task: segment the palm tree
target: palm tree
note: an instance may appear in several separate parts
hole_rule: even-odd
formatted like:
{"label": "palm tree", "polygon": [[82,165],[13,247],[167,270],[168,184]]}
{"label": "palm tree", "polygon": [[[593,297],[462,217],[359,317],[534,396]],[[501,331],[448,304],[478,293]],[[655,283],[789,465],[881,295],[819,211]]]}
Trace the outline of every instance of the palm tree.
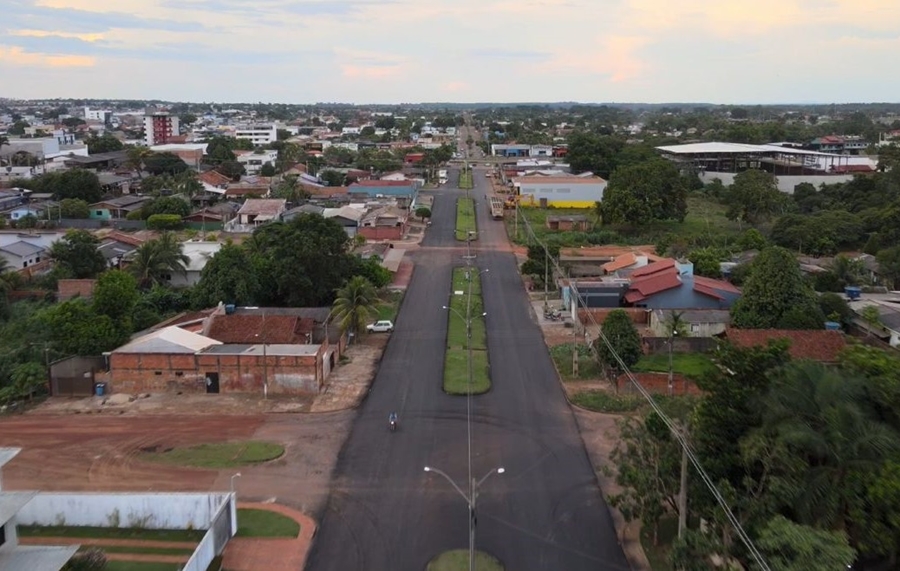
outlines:
{"label": "palm tree", "polygon": [[142,178],[142,173],[144,166],[144,161],[154,153],[148,147],[138,146],[130,146],[126,152],[127,158],[125,165],[129,168],[136,170],[139,178]]}
{"label": "palm tree", "polygon": [[341,288],[337,291],[337,295],[330,316],[336,320],[342,331],[348,331],[356,337],[364,330],[369,320],[377,316],[377,291],[373,284],[364,277],[360,276],[354,276]]}
{"label": "palm tree", "polygon": [[149,241],[141,245],[134,253],[129,261],[128,271],[134,275],[142,287],[148,287],[154,284],[163,284],[167,281],[165,276],[177,273],[186,274],[186,266],[190,260],[183,252],[183,245],[178,242],[174,234],[170,232],[165,232],[158,238]]}

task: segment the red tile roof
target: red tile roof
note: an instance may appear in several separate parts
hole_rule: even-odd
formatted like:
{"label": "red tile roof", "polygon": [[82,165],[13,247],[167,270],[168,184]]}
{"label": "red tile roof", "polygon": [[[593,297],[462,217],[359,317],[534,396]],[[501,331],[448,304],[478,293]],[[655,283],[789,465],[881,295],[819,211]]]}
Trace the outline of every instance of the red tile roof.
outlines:
{"label": "red tile roof", "polygon": [[695,275],[693,278],[693,290],[699,293],[721,300],[725,299],[721,292],[725,292],[735,294],[740,294],[741,292],[737,287],[730,283],[725,281]]}
{"label": "red tile roof", "polygon": [[643,300],[657,293],[682,286],[682,283],[676,272],[667,272],[665,273],[648,276],[632,282],[631,286],[625,296],[625,300],[630,303],[635,303]]}
{"label": "red tile roof", "polygon": [[377,187],[391,187],[389,186],[407,187],[411,185],[411,181],[375,180],[367,180],[361,183],[354,183],[350,185],[350,192],[352,192],[354,186]]}
{"label": "red tile roof", "polygon": [[613,260],[603,265],[602,268],[607,274],[632,265],[637,262],[637,256],[633,253],[628,253],[617,257]]}
{"label": "red tile roof", "polygon": [[303,344],[307,342],[306,334],[312,332],[314,327],[314,320],[288,315],[255,315],[228,314],[214,316],[213,320],[208,332],[207,336],[223,343],[248,344]]}
{"label": "red tile roof", "polygon": [[226,185],[232,182],[230,178],[214,170],[211,170],[201,173],[198,178],[202,181],[213,186],[219,186]]}
{"label": "red tile roof", "polygon": [[651,275],[668,270],[675,267],[675,259],[667,258],[647,265],[632,272],[630,276],[633,279]]}
{"label": "red tile roof", "polygon": [[807,359],[824,362],[836,362],[838,354],[846,345],[843,333],[839,331],[825,330],[787,330],[765,329],[737,329],[729,328],[726,332],[726,338],[738,347],[765,346],[770,340],[787,339],[790,343],[789,353],[793,359]]}

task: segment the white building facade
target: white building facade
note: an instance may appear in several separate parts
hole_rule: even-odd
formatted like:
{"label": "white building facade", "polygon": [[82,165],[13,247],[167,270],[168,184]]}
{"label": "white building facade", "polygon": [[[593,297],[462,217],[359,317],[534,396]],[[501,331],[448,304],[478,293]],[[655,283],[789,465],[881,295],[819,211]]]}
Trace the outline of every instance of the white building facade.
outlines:
{"label": "white building facade", "polygon": [[255,146],[260,146],[270,144],[277,141],[277,126],[273,124],[271,125],[256,125],[235,127],[234,136],[237,139],[249,140]]}

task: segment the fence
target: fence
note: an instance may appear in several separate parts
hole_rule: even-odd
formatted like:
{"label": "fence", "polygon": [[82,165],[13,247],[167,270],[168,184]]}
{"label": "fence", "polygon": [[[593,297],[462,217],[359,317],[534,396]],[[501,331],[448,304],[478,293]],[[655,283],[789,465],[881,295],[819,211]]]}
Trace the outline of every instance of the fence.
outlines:
{"label": "fence", "polygon": [[[673,352],[682,352],[699,353],[713,351],[717,346],[719,340],[715,338],[705,337],[675,337],[672,348]],[[642,340],[646,354],[668,353],[669,348],[668,344],[670,340],[666,337],[644,337]]]}
{"label": "fence", "polygon": [[226,544],[237,530],[235,496],[232,492],[229,496],[229,500],[221,504],[218,511],[214,516],[207,531],[187,563],[183,566],[181,571],[206,571],[210,563],[215,557],[223,552]]}

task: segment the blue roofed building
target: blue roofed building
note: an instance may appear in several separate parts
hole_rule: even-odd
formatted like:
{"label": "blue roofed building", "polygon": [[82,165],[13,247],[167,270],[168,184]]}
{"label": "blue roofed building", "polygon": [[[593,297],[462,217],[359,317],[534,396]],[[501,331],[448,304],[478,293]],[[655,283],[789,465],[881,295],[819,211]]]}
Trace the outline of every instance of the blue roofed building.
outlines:
{"label": "blue roofed building", "polygon": [[388,198],[396,200],[398,205],[403,208],[412,208],[415,204],[419,189],[419,185],[417,181],[411,180],[403,181],[381,180],[366,180],[351,184],[348,188],[348,193],[352,198],[359,197],[363,197],[369,199]]}

